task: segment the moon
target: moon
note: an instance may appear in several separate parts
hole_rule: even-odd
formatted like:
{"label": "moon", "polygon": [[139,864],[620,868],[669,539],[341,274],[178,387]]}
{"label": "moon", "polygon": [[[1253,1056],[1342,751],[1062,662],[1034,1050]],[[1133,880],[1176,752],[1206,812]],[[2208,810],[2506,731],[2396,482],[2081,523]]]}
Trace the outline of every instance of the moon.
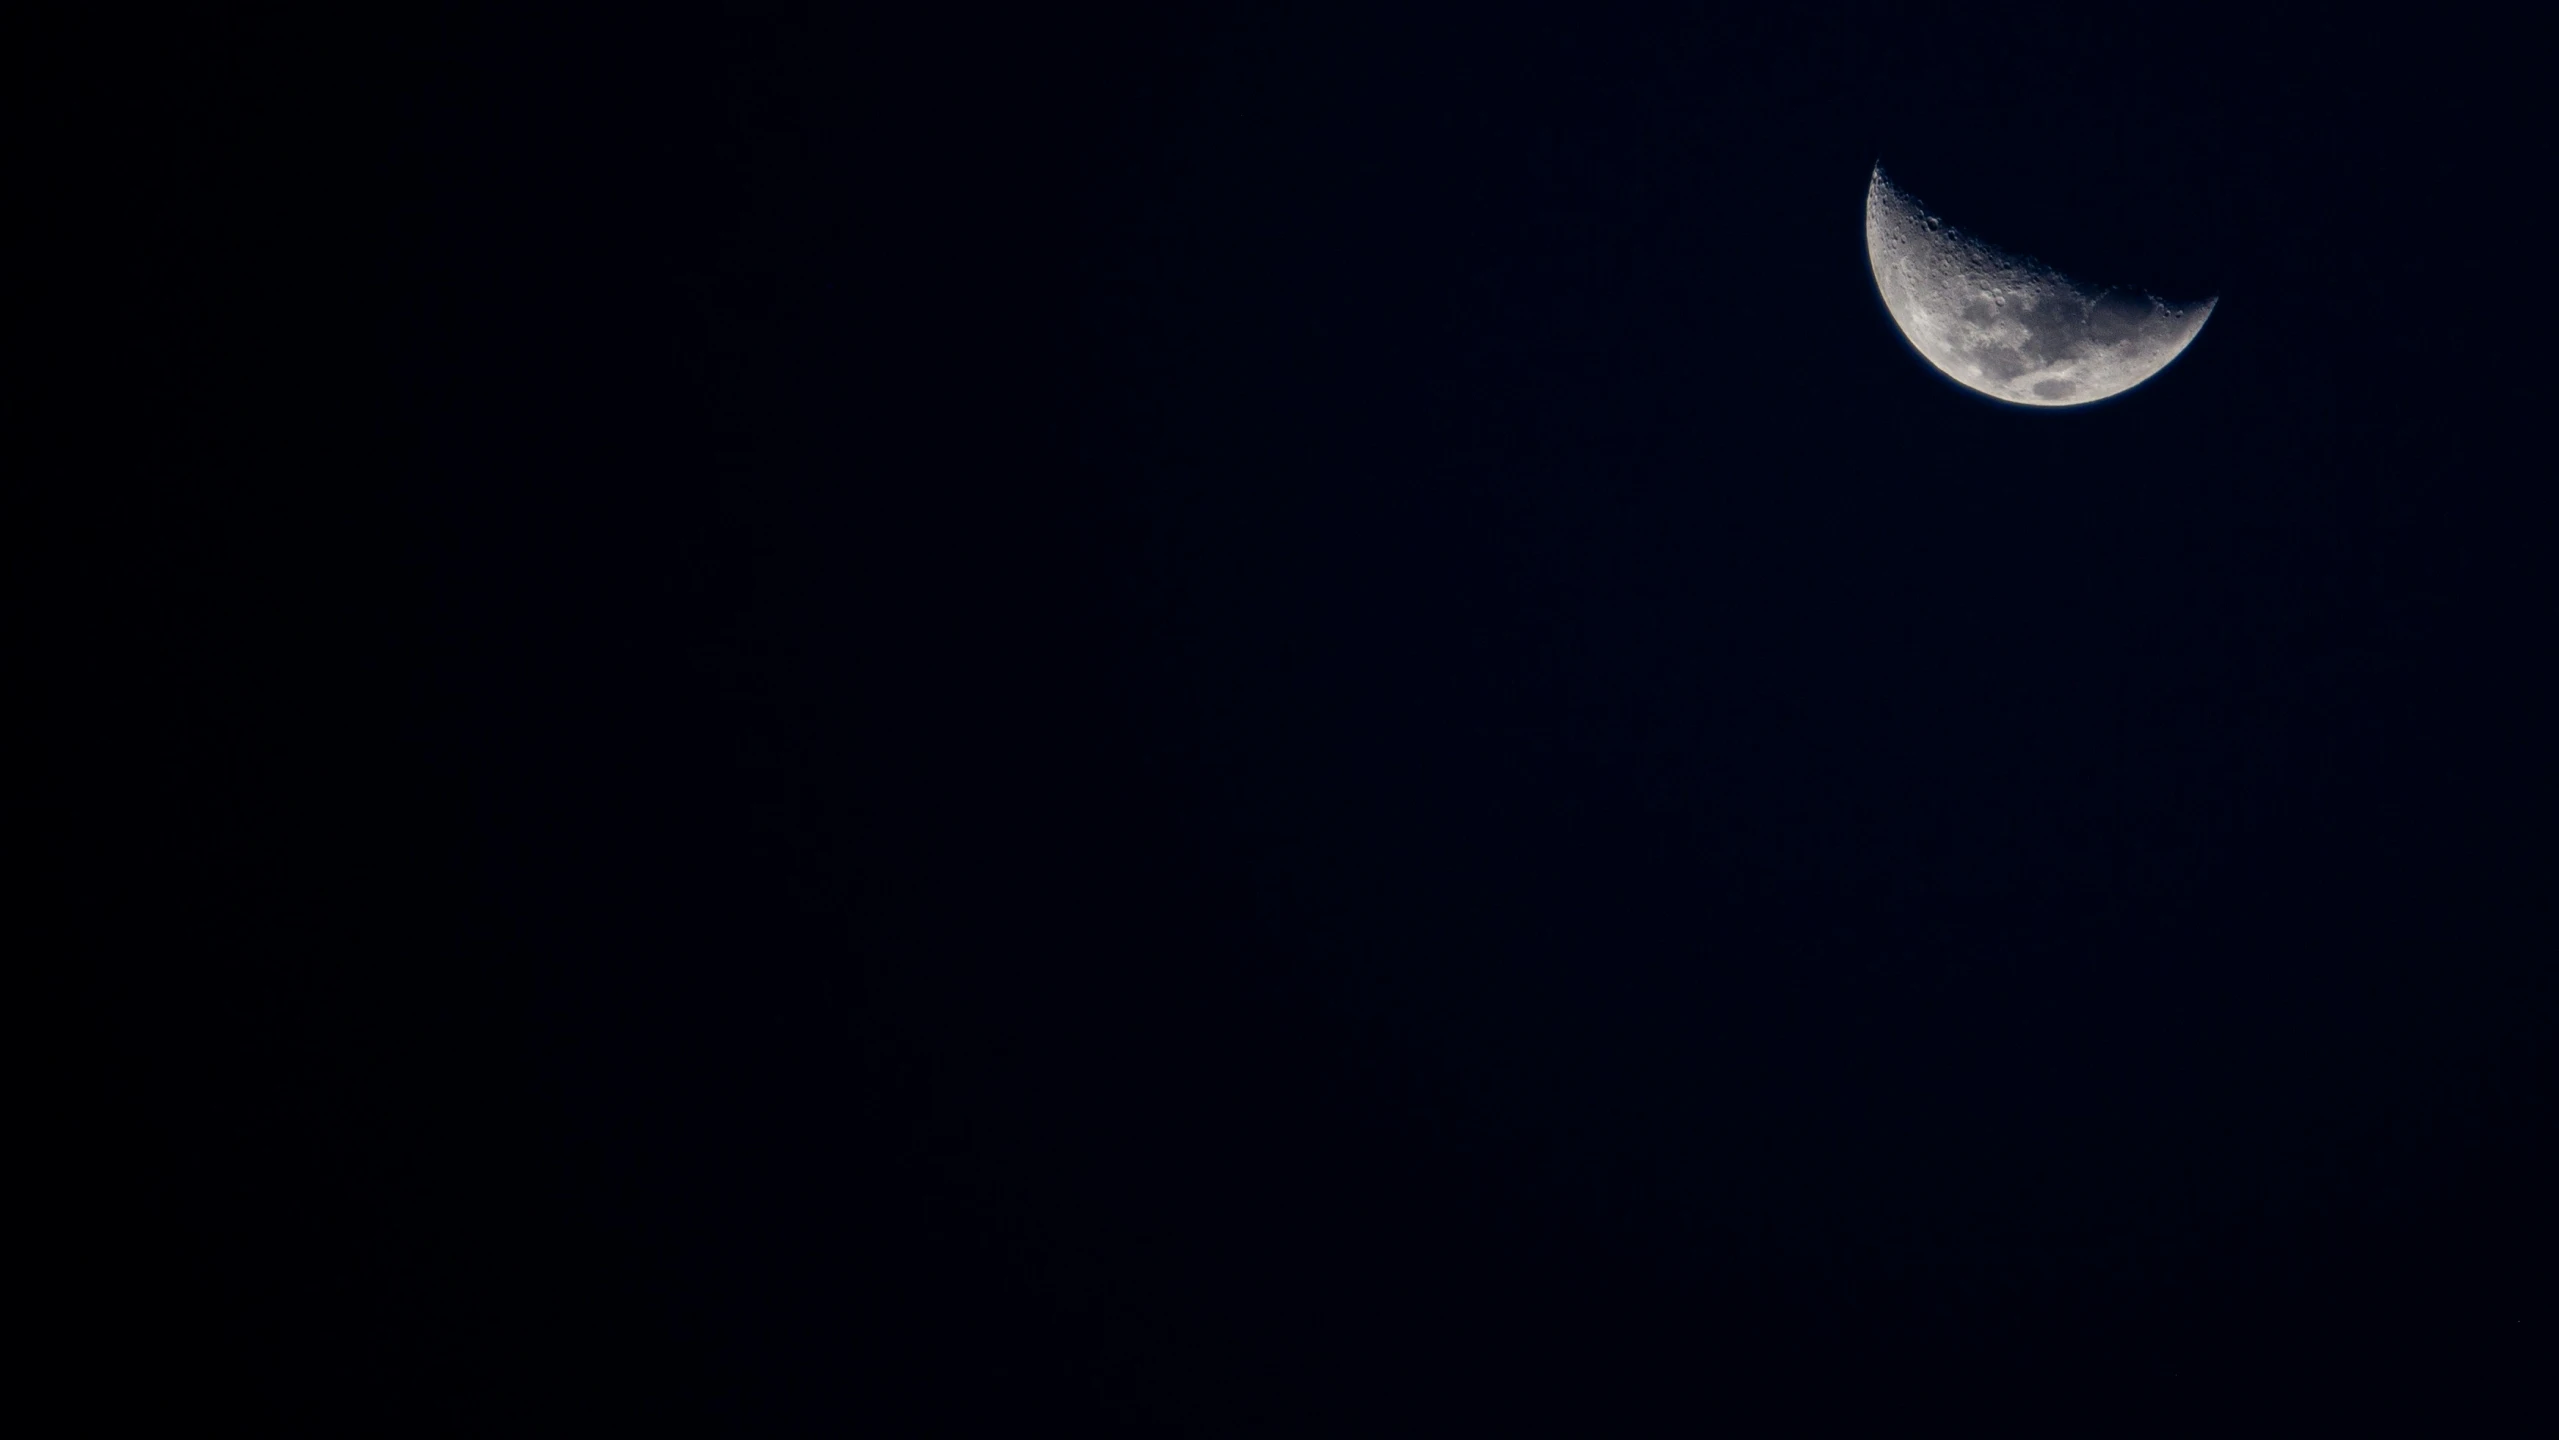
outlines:
{"label": "moon", "polygon": [[1879,164],[1870,179],[1865,229],[1873,278],[1889,312],[1907,341],[1929,362],[1962,385],[2003,402],[2036,407],[2076,407],[2120,394],[2158,374],[2194,341],[2217,301],[2174,305],[2146,292],[2082,284],[2030,258],[2010,254],[1948,225],[1887,179]]}

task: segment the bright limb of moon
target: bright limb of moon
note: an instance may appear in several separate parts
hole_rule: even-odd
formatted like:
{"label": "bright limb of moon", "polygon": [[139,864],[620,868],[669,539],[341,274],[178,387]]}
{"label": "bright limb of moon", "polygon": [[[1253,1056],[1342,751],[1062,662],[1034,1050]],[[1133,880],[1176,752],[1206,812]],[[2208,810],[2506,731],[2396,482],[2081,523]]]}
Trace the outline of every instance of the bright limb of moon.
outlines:
{"label": "bright limb of moon", "polygon": [[1879,292],[1902,334],[1925,359],[1959,383],[2004,402],[2041,407],[2075,407],[2131,390],[2169,364],[2194,340],[2216,303],[2172,304],[2142,292],[2081,284],[2029,258],[2009,254],[1942,222],[1888,180],[1878,164],[1870,180],[1866,224],[1870,263]]}

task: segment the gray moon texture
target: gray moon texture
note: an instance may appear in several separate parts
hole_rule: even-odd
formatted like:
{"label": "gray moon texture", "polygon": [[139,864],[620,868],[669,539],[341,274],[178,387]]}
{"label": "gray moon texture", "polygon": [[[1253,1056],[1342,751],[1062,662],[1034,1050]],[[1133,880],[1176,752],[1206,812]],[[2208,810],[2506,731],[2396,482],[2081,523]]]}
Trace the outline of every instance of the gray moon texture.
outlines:
{"label": "gray moon texture", "polygon": [[1870,181],[1865,221],[1870,263],[1882,300],[1904,336],[1927,361],[1964,386],[2004,402],[2045,408],[2082,405],[2117,395],[2144,382],[2172,362],[2200,332],[2216,301],[2171,304],[2145,292],[2079,283],[2032,259],[2010,254],[1945,223],[1888,180],[1879,164]]}

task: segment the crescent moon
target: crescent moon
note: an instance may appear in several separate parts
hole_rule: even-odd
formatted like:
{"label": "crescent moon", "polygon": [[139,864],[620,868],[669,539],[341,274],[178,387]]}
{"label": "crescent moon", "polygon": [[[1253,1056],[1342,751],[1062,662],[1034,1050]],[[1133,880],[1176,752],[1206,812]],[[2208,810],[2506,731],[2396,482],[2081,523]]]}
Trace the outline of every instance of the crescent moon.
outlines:
{"label": "crescent moon", "polygon": [[1889,181],[1878,164],[1870,180],[1865,229],[1873,277],[1887,309],[1905,338],[1929,362],[1962,385],[2003,402],[2040,407],[2069,407],[2102,400],[2138,386],[2172,362],[2199,333],[2217,301],[2173,305],[2145,292],[2081,284],[2030,258],[2010,254],[1946,224]]}

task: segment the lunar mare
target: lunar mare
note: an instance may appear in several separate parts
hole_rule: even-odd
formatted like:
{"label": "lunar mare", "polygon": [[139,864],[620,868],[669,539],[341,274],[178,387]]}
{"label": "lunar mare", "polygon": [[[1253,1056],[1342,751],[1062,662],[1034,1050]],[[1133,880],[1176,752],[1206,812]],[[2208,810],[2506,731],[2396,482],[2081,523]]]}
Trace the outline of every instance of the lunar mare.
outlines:
{"label": "lunar mare", "polygon": [[1866,218],[1870,264],[1882,299],[1905,338],[1933,365],[1961,384],[1999,400],[2029,406],[2066,407],[2101,400],[2139,385],[2173,361],[2192,341],[2217,303],[2171,304],[2145,292],[2081,284],[2029,258],[2012,255],[1946,224],[1889,181],[1878,165],[1870,181]]}

